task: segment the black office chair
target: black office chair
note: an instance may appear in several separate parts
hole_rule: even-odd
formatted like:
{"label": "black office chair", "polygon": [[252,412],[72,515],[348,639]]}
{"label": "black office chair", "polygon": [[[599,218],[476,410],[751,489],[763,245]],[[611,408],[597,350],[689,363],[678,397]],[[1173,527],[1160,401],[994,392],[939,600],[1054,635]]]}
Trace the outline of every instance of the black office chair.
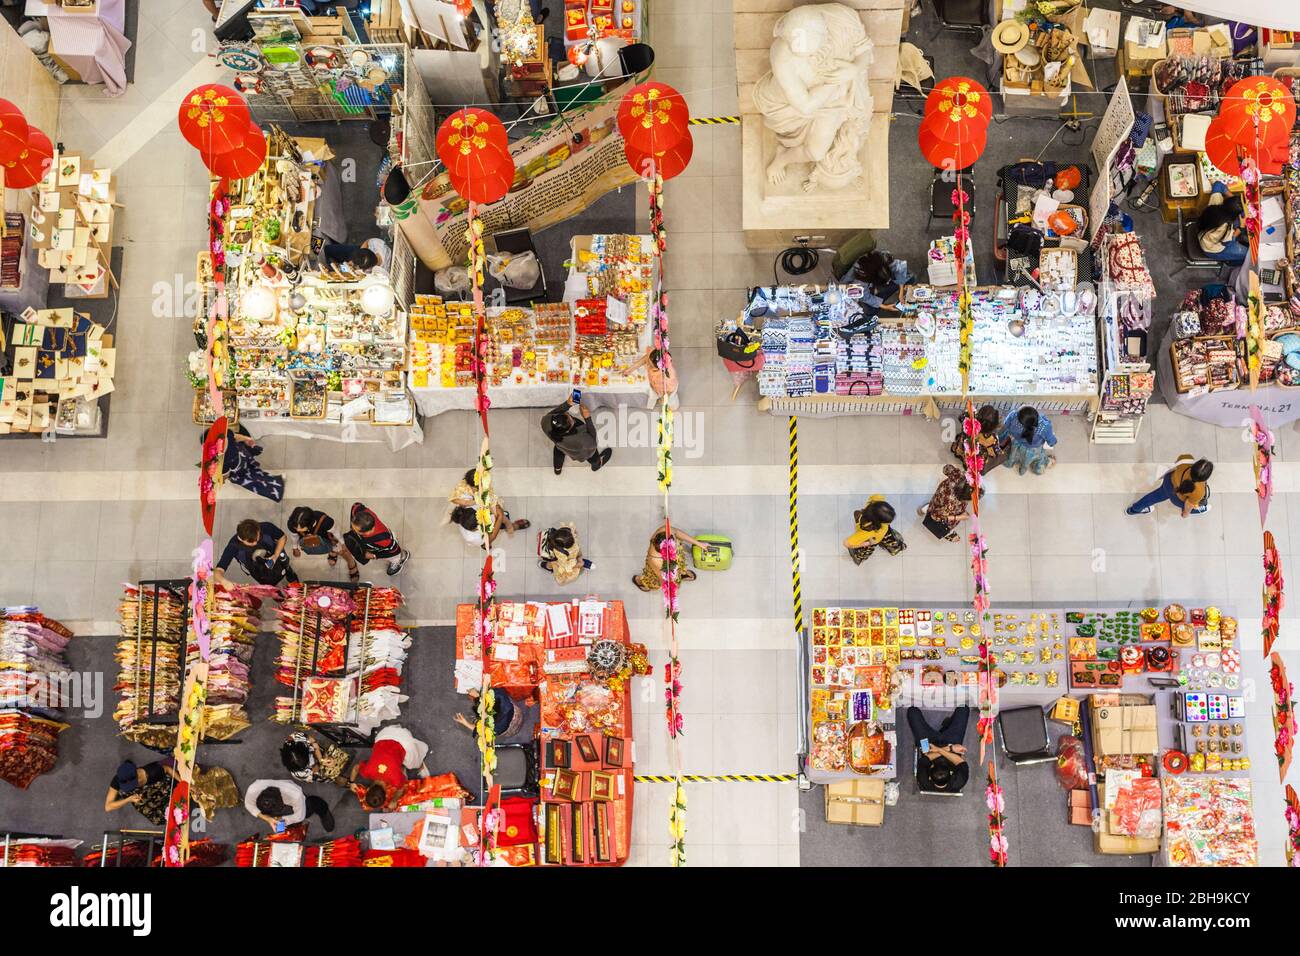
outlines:
{"label": "black office chair", "polygon": [[1027,765],[1055,760],[1055,755],[1052,751],[1046,716],[1042,708],[1037,705],[999,711],[998,726],[1003,751],[1009,760],[1018,765]]}
{"label": "black office chair", "polygon": [[521,796],[531,798],[540,797],[540,764],[538,747],[535,739],[524,743],[497,745],[496,750],[497,765],[493,775],[494,783],[501,787],[501,797]]}
{"label": "black office chair", "polygon": [[933,0],[936,13],[943,26],[948,29],[973,32],[981,35],[984,28],[992,26],[988,14],[988,0]]}
{"label": "black office chair", "polygon": [[[493,237],[496,253],[506,253],[517,254],[531,251],[537,255],[537,251],[528,228],[518,228],[494,233]],[[524,289],[511,287],[500,283],[506,304],[511,305],[546,300],[547,285],[544,266],[539,272],[539,277],[532,287]],[[543,265],[539,254],[539,265]],[[498,281],[492,278],[491,282]]]}
{"label": "black office chair", "polygon": [[935,169],[930,188],[929,217],[927,221],[927,228],[937,219],[951,226],[957,209],[951,198],[958,185],[962,186],[969,197],[965,208],[973,221],[976,210],[976,193],[973,166],[957,172],[955,179],[948,171]]}
{"label": "black office chair", "polygon": [[1223,261],[1210,258],[1205,255],[1199,244],[1198,237],[1198,220],[1184,220],[1182,208],[1176,208],[1180,244],[1184,262],[1173,271],[1172,276],[1186,269],[1214,269],[1218,278],[1224,275],[1224,267],[1232,264]]}

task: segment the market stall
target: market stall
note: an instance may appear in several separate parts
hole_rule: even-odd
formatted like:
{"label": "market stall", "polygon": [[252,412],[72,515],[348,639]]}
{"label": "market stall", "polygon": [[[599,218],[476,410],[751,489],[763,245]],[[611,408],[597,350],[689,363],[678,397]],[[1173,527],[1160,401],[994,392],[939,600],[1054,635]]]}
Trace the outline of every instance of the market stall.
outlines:
{"label": "market stall", "polygon": [[1102,242],[1102,257],[1105,264],[1100,298],[1098,318],[1102,383],[1100,400],[1092,429],[1093,443],[1115,444],[1135,442],[1155,387],[1155,373],[1147,359],[1148,328],[1152,317],[1155,291],[1136,232],[1104,235]]}
{"label": "market stall", "polygon": [[28,310],[20,316],[0,318],[0,342],[13,374],[0,379],[0,437],[52,433],[56,435],[102,436],[109,393],[113,392],[116,367],[115,337],[105,326],[70,308]]}
{"label": "market stall", "polygon": [[[1254,832],[1250,817],[1250,757],[1246,739],[1247,680],[1243,677],[1236,619],[1218,608],[1171,604],[1163,608],[1001,608],[980,619],[973,610],[942,607],[815,608],[801,647],[801,767],[811,782],[825,784],[896,776],[900,707],[915,706],[937,712],[979,703],[979,641],[986,638],[998,688],[998,710],[1029,706],[1050,707],[1049,715],[1069,736],[1060,751],[1061,779],[1077,781],[1066,802],[1071,822],[1091,826],[1095,807],[1103,811],[1094,846],[1101,853],[1156,853],[1161,847],[1161,819],[1167,825],[1167,861],[1174,865],[1210,865],[1208,859],[1254,861]],[[1188,832],[1204,825],[1206,807],[1196,802],[1208,789],[1237,823],[1230,832],[1211,838],[1217,849],[1205,850],[1205,840]],[[1161,782],[1166,794],[1165,816],[1161,818]]]}
{"label": "market stall", "polygon": [[480,686],[485,669],[496,692],[509,694],[520,706],[535,700],[540,708],[532,745],[539,749],[540,797],[534,797],[531,815],[537,842],[515,852],[539,864],[593,866],[623,865],[629,853],[633,804],[633,742],[630,696],[631,677],[649,673],[644,647],[631,642],[622,601],[576,600],[568,602],[496,602],[490,660],[485,661],[474,630],[474,605],[460,605],[457,610],[456,685],[460,693]]}
{"label": "market stall", "polygon": [[73,635],[60,623],[45,616],[35,606],[0,607],[0,779],[25,790],[35,778],[53,768],[58,758],[58,736],[69,727],[63,720],[63,710],[75,703],[71,683],[63,679],[69,673],[65,650]]}
{"label": "market stall", "polygon": [[[312,229],[323,187],[322,169],[310,156],[329,158],[323,143],[294,140],[272,126],[266,160],[253,175],[243,180],[214,182],[211,208],[212,226],[221,244],[198,258],[198,276],[207,296],[194,332],[200,349],[190,354],[187,372],[195,389],[194,420],[198,425],[213,421],[204,350],[209,334],[214,338],[216,384],[233,398],[234,417],[255,437],[274,433],[347,442],[385,442],[395,450],[423,439],[407,387],[407,318],[387,275],[380,271],[365,274],[347,267],[311,267]],[[216,271],[221,270],[228,320],[209,324],[207,306],[216,296]]]}
{"label": "market stall", "polygon": [[49,52],[72,78],[88,84],[103,84],[107,93],[115,96],[124,93],[127,87],[126,56],[132,42],[125,36],[126,0],[27,0],[24,10],[26,16],[44,18],[50,34]]}
{"label": "market stall", "polygon": [[[627,371],[646,352],[650,342],[650,308],[657,294],[651,236],[595,235],[573,237],[571,265],[564,302],[534,303],[529,307],[494,307],[487,309],[487,373],[494,407],[551,407],[567,399],[575,388],[583,390],[584,405],[647,404],[653,396],[644,367]],[[417,294],[410,313],[411,391],[421,414],[428,417],[451,409],[476,407],[472,365],[475,318],[470,302],[444,302],[441,297]]]}
{"label": "market stall", "polygon": [[[822,416],[871,413],[923,413],[936,418],[940,409],[962,407],[958,293],[921,284],[904,288],[896,314],[865,315],[858,302],[863,290],[853,285],[828,289],[784,287],[757,289],[743,316],[749,325],[762,321],[763,366],[756,376],[764,408],[773,414]],[[1092,412],[1099,396],[1095,296],[1089,283],[1059,294],[1001,286],[975,288],[972,293],[973,332],[970,395],[972,401],[1012,408],[1029,403],[1048,413]]]}

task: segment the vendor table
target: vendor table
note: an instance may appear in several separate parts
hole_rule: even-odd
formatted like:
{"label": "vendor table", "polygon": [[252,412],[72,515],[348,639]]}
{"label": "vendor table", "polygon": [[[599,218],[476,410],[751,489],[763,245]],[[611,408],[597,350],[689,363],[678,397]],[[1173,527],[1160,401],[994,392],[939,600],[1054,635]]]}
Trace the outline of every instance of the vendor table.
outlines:
{"label": "vendor table", "polygon": [[[814,609],[800,645],[801,767],[814,784],[861,777],[836,754],[836,742],[854,721],[854,708],[872,711],[870,717],[857,717],[879,724],[889,744],[889,761],[873,774],[892,778],[897,766],[897,707],[918,706],[930,711],[950,711],[963,703],[972,706],[972,721],[978,714],[978,618],[970,607],[842,607]],[[1162,685],[1180,671],[1188,676],[1187,692],[1233,698],[1244,705],[1240,661],[1227,641],[1210,642],[1208,627],[1187,625],[1188,646],[1170,643],[1175,631],[1161,628],[1162,616],[1151,631],[1139,623],[1137,610],[1106,606],[1053,608],[1000,605],[989,611],[991,651],[1009,680],[999,689],[999,708],[1047,704],[1065,695],[1088,693],[1142,693],[1155,697],[1160,750],[1194,748],[1196,740],[1185,737],[1173,708],[1181,694]],[[1118,659],[1130,649],[1156,646],[1168,648],[1173,659],[1168,670],[1123,670]],[[1213,771],[1227,777],[1248,777],[1248,769]],[[1244,715],[1209,716],[1209,720],[1245,721]],[[854,699],[870,692],[870,702]],[[1236,620],[1222,610],[1223,620]]]}
{"label": "vendor table", "polygon": [[1179,393],[1175,385],[1170,353],[1170,343],[1174,340],[1170,329],[1156,351],[1157,361],[1157,384],[1171,409],[1182,415],[1217,426],[1237,427],[1249,418],[1251,405],[1259,406],[1269,424],[1278,427],[1300,419],[1300,389],[1289,388],[1274,384],[1261,384],[1253,393],[1246,387],[1219,390],[1197,395]]}
{"label": "vendor table", "polygon": [[[592,599],[581,602],[498,602],[495,640],[487,671],[493,686],[521,702],[536,697],[541,708],[535,731],[542,767],[538,860],[566,865],[617,866],[626,862],[631,842],[634,781],[634,755],[630,679],[623,681],[615,711],[605,713],[600,722],[575,729],[569,705],[589,690],[599,691],[606,685],[581,668],[587,649],[595,641],[612,641],[631,647],[625,608],[621,601],[600,602]],[[608,813],[611,859],[600,861],[588,850],[586,862],[575,860],[569,838],[572,823],[565,823],[563,846],[557,855],[551,855],[557,841],[547,839],[547,831],[567,810],[590,825],[596,814]],[[478,685],[476,680],[465,680],[466,672],[482,666],[474,644],[474,605],[462,604],[456,610],[456,667],[458,692]],[[562,775],[578,777],[577,788],[592,787],[587,796],[572,800],[555,795]],[[572,625],[571,634],[556,638],[550,616],[556,608],[564,608]],[[584,608],[600,607],[598,633],[583,637]],[[597,750],[595,760],[583,755],[578,740],[585,736]],[[604,801],[595,795],[597,776],[610,787]],[[616,761],[609,758],[610,742],[621,742],[621,754]],[[557,745],[565,752],[561,759],[551,752]],[[596,719],[588,706],[588,717]]]}
{"label": "vendor table", "polygon": [[348,422],[314,421],[291,419],[263,419],[250,418],[240,421],[254,438],[280,435],[308,439],[319,439],[347,443],[384,443],[394,452],[414,444],[422,444],[423,432],[418,419],[406,425],[386,426],[363,422]]}
{"label": "vendor table", "polygon": [[[551,408],[567,400],[573,392],[573,385],[538,384],[534,385],[506,385],[490,389],[493,408]],[[647,408],[655,396],[646,384],[629,383],[625,385],[596,386],[583,389],[583,405],[593,409],[606,406],[632,405]],[[427,417],[438,415],[451,410],[475,408],[476,394],[473,388],[440,388],[418,389],[411,388],[420,415]]]}
{"label": "vendor table", "polygon": [[124,34],[126,0],[98,0],[96,9],[89,13],[68,13],[60,5],[39,0],[27,0],[24,12],[28,17],[46,17],[49,26],[50,40],[49,52],[70,72],[86,84],[103,84],[111,96],[124,93],[127,85],[125,58],[131,44]]}

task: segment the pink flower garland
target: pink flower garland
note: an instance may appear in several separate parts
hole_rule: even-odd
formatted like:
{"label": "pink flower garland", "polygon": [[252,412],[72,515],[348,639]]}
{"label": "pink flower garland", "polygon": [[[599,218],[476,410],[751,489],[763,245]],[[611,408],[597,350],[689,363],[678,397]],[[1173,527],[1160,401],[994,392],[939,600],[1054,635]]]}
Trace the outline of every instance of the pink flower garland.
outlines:
{"label": "pink flower garland", "polygon": [[990,862],[999,867],[1006,867],[1008,860],[1008,842],[1005,832],[1005,798],[1003,790],[997,783],[993,764],[988,765],[989,782],[985,791],[985,798],[988,811],[988,825],[990,840]]}

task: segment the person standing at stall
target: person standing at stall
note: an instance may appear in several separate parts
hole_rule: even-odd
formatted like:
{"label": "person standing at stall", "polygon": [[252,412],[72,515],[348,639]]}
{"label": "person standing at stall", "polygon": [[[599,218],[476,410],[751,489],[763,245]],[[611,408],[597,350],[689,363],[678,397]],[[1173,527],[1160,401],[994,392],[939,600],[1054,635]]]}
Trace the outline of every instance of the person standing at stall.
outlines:
{"label": "person standing at stall", "polygon": [[944,466],[942,479],[929,502],[919,507],[917,513],[927,529],[937,538],[953,541],[958,540],[957,525],[970,518],[970,503],[974,492],[963,471],[952,464]]}
{"label": "person standing at stall", "polygon": [[226,581],[226,572],[232,562],[237,562],[254,582],[266,585],[278,585],[282,579],[292,583],[298,583],[300,579],[292,567],[285,549],[287,542],[285,534],[271,522],[243,519],[237,526],[236,531],[227,544],[215,568],[215,578],[219,584]]}
{"label": "person standing at stall", "polygon": [[355,559],[333,532],[334,519],[325,513],[306,506],[297,506],[288,519],[288,530],[296,536],[297,542],[293,549],[293,556],[298,557],[305,553],[315,555],[326,555],[329,567],[335,567],[340,556],[344,557],[348,567],[349,580],[355,583],[359,580],[359,570]]}
{"label": "person standing at stall", "polygon": [[1035,475],[1042,475],[1055,461],[1055,457],[1049,453],[1049,449],[1054,448],[1057,442],[1050,420],[1031,406],[1022,406],[1011,419],[1006,422],[1001,433],[1001,442],[1010,442],[1010,450],[1004,463],[1005,467],[1015,467],[1021,476],[1028,470],[1032,470]]}
{"label": "person standing at stall", "polygon": [[251,814],[266,823],[274,834],[283,833],[290,827],[303,822],[310,816],[317,816],[326,832],[333,832],[335,821],[326,801],[319,797],[306,795],[300,786],[292,781],[260,779],[250,785],[245,794],[244,808]]}
{"label": "person standing at stall", "polygon": [[[552,409],[541,419],[541,428],[546,437],[554,443],[553,468],[556,475],[561,474],[566,458],[588,463],[593,471],[597,471],[611,460],[612,449],[600,450],[595,426],[589,409],[581,404],[581,393],[575,390],[569,401],[563,402]],[[580,410],[580,419],[574,417],[571,411],[575,406]]]}

